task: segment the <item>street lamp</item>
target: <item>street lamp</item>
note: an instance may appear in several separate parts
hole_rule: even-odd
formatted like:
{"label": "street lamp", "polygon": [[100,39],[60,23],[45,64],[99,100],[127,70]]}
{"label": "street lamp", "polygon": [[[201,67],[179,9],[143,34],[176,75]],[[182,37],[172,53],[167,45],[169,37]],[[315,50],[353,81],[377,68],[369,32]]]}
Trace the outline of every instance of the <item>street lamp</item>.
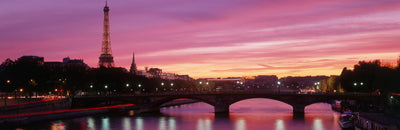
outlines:
{"label": "street lamp", "polygon": [[169,84],[171,85],[171,87],[175,84],[173,83]]}
{"label": "street lamp", "polygon": [[317,92],[321,89],[319,87],[320,83],[321,82],[317,82],[313,83],[315,84],[315,92]]}
{"label": "street lamp", "polygon": [[9,84],[12,82],[10,80],[6,80],[6,83]]}
{"label": "street lamp", "polygon": [[90,85],[90,88],[93,88],[93,85]]}
{"label": "street lamp", "polygon": [[129,84],[127,82],[126,87],[129,87]]}
{"label": "street lamp", "polygon": [[201,85],[202,83],[200,80],[199,84]]}
{"label": "street lamp", "polygon": [[108,87],[108,85],[103,86],[105,87],[106,90]]}
{"label": "street lamp", "polygon": [[279,80],[277,83],[278,87],[277,85],[278,89],[278,93],[280,93],[280,88],[281,82]]}
{"label": "street lamp", "polygon": [[38,85],[36,81],[35,80],[31,78],[29,81],[30,81],[29,84],[33,87],[34,87],[36,97],[37,99],[38,93],[38,88],[35,87]]}
{"label": "street lamp", "polygon": [[164,86],[164,82],[163,83],[162,81],[161,86]]}
{"label": "street lamp", "polygon": [[139,89],[142,85],[140,84],[138,84]]}

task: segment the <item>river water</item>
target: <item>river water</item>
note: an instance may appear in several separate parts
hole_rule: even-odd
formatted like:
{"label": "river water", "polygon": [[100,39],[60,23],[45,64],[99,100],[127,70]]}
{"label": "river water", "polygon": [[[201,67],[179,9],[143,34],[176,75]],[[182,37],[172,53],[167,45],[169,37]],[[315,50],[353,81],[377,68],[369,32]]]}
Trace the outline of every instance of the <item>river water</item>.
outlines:
{"label": "river water", "polygon": [[304,117],[293,117],[292,113],[292,109],[290,105],[275,100],[263,99],[249,99],[230,105],[230,114],[222,116],[219,115],[215,116],[213,112],[214,110],[212,106],[202,102],[177,106],[167,107],[161,109],[162,114],[158,115],[140,115],[136,114],[132,111],[124,113],[118,113],[97,115],[70,119],[64,119],[37,123],[25,125],[16,129],[25,130],[29,129],[78,130],[151,130],[341,130],[337,122],[340,114],[331,110],[330,105],[325,103],[318,103],[310,105],[306,107]]}

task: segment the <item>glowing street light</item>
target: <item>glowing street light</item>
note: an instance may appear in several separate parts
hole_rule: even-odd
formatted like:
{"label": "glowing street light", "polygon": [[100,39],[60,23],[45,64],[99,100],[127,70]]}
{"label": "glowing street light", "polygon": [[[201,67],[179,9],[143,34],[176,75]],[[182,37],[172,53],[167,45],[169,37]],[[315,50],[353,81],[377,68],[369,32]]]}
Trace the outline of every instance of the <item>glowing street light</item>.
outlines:
{"label": "glowing street light", "polygon": [[209,85],[209,82],[206,82],[206,85]]}
{"label": "glowing street light", "polygon": [[357,86],[357,83],[352,84],[355,86]]}
{"label": "glowing street light", "polygon": [[93,85],[90,85],[90,88],[93,88]]}
{"label": "glowing street light", "polygon": [[103,86],[107,89],[108,87],[108,85]]}
{"label": "glowing street light", "polygon": [[199,84],[201,85],[202,83],[200,80]]}
{"label": "glowing street light", "polygon": [[281,85],[281,82],[279,80],[277,83],[278,87],[277,85],[278,91],[278,93],[280,93],[280,89],[279,85]]}
{"label": "glowing street light", "polygon": [[21,88],[18,90],[21,92],[23,92],[23,89]]}
{"label": "glowing street light", "polygon": [[129,84],[127,82],[126,87],[129,87]]}
{"label": "glowing street light", "polygon": [[142,85],[140,84],[138,84],[139,89]]}
{"label": "glowing street light", "polygon": [[161,84],[161,86],[164,86],[165,85],[163,81]]}
{"label": "glowing street light", "polygon": [[175,84],[173,83],[169,84],[172,86]]}
{"label": "glowing street light", "polygon": [[12,82],[10,80],[6,80],[7,85],[8,84]]}

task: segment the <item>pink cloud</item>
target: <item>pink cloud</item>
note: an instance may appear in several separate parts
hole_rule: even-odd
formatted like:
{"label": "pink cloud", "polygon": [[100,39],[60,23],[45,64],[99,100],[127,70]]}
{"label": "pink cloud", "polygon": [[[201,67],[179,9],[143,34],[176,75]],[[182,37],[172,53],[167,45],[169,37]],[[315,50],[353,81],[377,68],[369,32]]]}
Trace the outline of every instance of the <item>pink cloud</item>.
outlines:
{"label": "pink cloud", "polygon": [[[162,0],[152,1],[126,1],[110,1],[111,42],[114,58],[117,66],[129,67],[133,50],[136,55],[137,64],[141,67],[146,66],[157,66],[167,72],[184,73],[197,77],[206,76],[212,76],[216,77],[227,76],[255,75],[264,73],[281,75],[322,74],[338,74],[344,66],[350,67],[361,59],[367,59],[362,55],[393,61],[397,58],[400,47],[400,18],[398,14],[400,2],[396,0],[377,1],[373,0],[340,0],[330,1],[312,0],[300,1],[296,0],[276,1],[242,1],[222,0],[190,1],[180,0],[166,1]],[[84,59],[90,66],[96,67],[101,46],[101,35],[104,3],[96,1],[59,1],[46,0],[33,2],[1,1],[0,5],[7,5],[0,14],[4,20],[0,21],[0,39],[2,39],[0,51],[0,62],[8,58],[15,59],[23,55],[35,55],[44,56],[46,60],[55,61],[67,56]],[[266,70],[260,64],[273,66],[266,71],[251,71],[259,69]],[[203,72],[199,70],[193,71],[191,65],[202,68]],[[214,70],[223,70],[225,74],[219,74]],[[306,72],[314,67],[319,71]],[[253,73],[239,72],[248,70]],[[330,61],[320,61],[326,58]]]}

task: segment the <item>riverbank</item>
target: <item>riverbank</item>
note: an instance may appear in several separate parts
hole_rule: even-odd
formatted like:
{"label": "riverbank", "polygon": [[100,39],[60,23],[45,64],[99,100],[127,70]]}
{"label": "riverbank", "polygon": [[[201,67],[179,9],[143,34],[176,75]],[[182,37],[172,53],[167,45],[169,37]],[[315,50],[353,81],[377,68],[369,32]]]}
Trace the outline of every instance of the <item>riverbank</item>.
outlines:
{"label": "riverbank", "polygon": [[[382,129],[389,130],[396,130],[400,129],[400,118],[395,116],[396,115],[390,115],[386,114],[383,112],[355,112],[354,114],[356,115],[353,120],[355,129],[360,130],[367,129],[367,130],[371,129],[378,130]],[[344,109],[341,105],[340,101],[336,101],[336,102],[331,103],[331,106],[332,110],[342,113],[344,111],[350,111],[350,109]]]}
{"label": "riverbank", "polygon": [[69,99],[65,98],[61,99],[44,99],[35,101],[27,102],[16,104],[0,107],[0,116],[3,115],[23,114],[28,113],[43,112],[48,111],[63,110],[67,110],[71,108],[71,102]]}
{"label": "riverbank", "polygon": [[12,106],[13,105],[18,105],[22,104],[41,100],[45,99],[43,98],[10,98],[6,97],[8,98],[2,97],[4,98],[0,99],[0,107]]}
{"label": "riverbank", "polygon": [[[76,117],[85,116],[110,112],[121,111],[134,110],[138,110],[140,106],[136,106],[133,104],[126,104],[122,105],[118,105],[101,107],[77,109],[61,110],[46,111],[40,112],[26,113],[18,114],[14,114],[4,115],[0,116],[0,127],[10,127],[18,125],[47,120],[51,120],[67,118],[72,118]],[[199,101],[188,99],[179,99],[164,104],[160,107],[166,107],[178,105],[188,104],[197,102]]]}
{"label": "riverbank", "polygon": [[111,111],[114,109],[122,109],[125,107],[130,107],[134,105],[132,104],[125,104],[123,105],[118,105],[102,107],[90,108],[79,109],[63,110],[48,111],[42,112],[29,113],[21,114],[6,115],[0,116],[0,126],[8,125],[12,126],[15,125],[19,125],[34,122],[46,120],[51,120],[63,118],[68,118],[80,116],[86,116],[94,114],[103,113]]}
{"label": "riverbank", "polygon": [[354,122],[356,129],[375,129],[379,130],[381,129],[392,130],[396,130],[400,129],[400,119],[395,118],[387,115],[383,113],[378,113],[364,112],[360,112],[358,117],[357,118]]}

